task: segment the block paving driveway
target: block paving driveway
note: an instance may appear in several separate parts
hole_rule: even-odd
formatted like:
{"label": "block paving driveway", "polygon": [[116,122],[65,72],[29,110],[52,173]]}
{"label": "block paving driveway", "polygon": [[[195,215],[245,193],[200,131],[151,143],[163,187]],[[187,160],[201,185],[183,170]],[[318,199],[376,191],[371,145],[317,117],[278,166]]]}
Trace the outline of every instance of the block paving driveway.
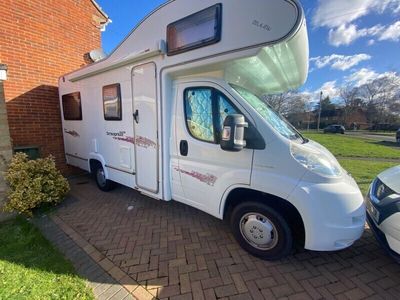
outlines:
{"label": "block paving driveway", "polygon": [[267,262],[251,256],[241,249],[232,236],[227,224],[202,212],[174,201],[170,202],[158,201],[141,195],[136,191],[120,186],[108,193],[100,192],[90,177],[79,177],[71,181],[72,196],[54,213],[123,271],[145,288],[156,298],[185,299],[272,299],[277,298],[300,299],[400,299],[400,266],[390,259],[379,246],[368,227],[361,239],[349,249],[331,253],[300,251],[285,259],[275,262]]}

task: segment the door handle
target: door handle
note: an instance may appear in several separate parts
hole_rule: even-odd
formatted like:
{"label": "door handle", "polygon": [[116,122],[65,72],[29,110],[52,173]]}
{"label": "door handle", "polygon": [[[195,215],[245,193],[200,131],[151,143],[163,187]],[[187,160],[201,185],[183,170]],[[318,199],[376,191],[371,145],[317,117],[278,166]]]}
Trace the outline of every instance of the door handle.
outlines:
{"label": "door handle", "polygon": [[186,140],[181,140],[180,143],[180,154],[183,156],[187,156],[188,154],[188,144]]}
{"label": "door handle", "polygon": [[136,108],[136,110],[133,114],[133,117],[134,119],[137,124],[139,123],[139,112]]}

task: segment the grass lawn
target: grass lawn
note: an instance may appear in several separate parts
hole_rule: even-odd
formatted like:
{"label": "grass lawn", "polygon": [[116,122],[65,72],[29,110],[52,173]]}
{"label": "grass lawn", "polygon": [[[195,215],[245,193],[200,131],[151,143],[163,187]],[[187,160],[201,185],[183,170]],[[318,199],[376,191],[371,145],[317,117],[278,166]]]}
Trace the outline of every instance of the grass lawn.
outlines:
{"label": "grass lawn", "polygon": [[17,218],[0,224],[0,299],[94,299],[92,291],[86,286],[85,281],[76,275],[72,264],[63,257],[41,234],[37,229],[23,218],[19,217]]}
{"label": "grass lawn", "polygon": [[336,134],[310,133],[304,131],[304,135],[308,138],[313,140],[321,144],[327,148],[336,156],[374,158],[382,158],[399,159],[400,163],[400,148],[393,141],[393,147],[389,147],[377,141],[351,136]]}
{"label": "grass lawn", "polygon": [[394,166],[400,164],[400,162],[396,164],[391,162],[381,162],[362,160],[340,159],[339,161],[342,167],[347,170],[351,174],[358,184],[364,196],[367,193],[369,186],[372,181],[378,174],[384,170]]}
{"label": "grass lawn", "polygon": [[[357,182],[364,196],[367,192],[370,184],[377,175],[384,170],[393,166],[400,164],[400,147],[398,149],[380,144],[375,141],[352,136],[317,133],[304,132],[305,136],[323,145],[333,153],[338,159],[343,168],[350,172]],[[377,159],[387,159],[398,160],[398,162],[392,162],[380,161]],[[356,158],[358,159],[352,159],[352,157]]]}

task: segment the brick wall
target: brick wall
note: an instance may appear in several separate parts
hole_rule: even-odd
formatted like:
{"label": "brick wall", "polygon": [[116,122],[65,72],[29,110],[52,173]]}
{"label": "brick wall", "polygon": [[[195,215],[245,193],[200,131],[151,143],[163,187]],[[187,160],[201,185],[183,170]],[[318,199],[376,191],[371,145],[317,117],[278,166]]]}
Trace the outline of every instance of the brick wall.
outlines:
{"label": "brick wall", "polygon": [[99,21],[104,20],[104,16],[98,11],[90,0],[0,0],[0,7],[1,14],[0,23],[0,61],[8,66],[8,80],[4,83],[5,95],[11,138],[13,147],[24,146],[38,146],[42,157],[52,153],[55,157],[57,165],[65,174],[71,170],[65,165],[60,112],[57,87],[58,77],[88,63],[86,53],[93,49],[101,47],[101,36],[99,28]]}

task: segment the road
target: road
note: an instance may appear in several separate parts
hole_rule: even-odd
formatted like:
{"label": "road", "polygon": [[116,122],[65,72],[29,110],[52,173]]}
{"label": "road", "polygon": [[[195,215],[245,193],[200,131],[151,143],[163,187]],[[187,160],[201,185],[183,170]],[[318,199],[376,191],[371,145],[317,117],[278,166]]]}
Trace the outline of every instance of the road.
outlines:
{"label": "road", "polygon": [[371,139],[378,141],[391,142],[396,142],[395,135],[395,133],[394,132],[392,136],[386,135],[373,134],[366,132],[350,131],[346,131],[345,135],[351,135],[364,138]]}

